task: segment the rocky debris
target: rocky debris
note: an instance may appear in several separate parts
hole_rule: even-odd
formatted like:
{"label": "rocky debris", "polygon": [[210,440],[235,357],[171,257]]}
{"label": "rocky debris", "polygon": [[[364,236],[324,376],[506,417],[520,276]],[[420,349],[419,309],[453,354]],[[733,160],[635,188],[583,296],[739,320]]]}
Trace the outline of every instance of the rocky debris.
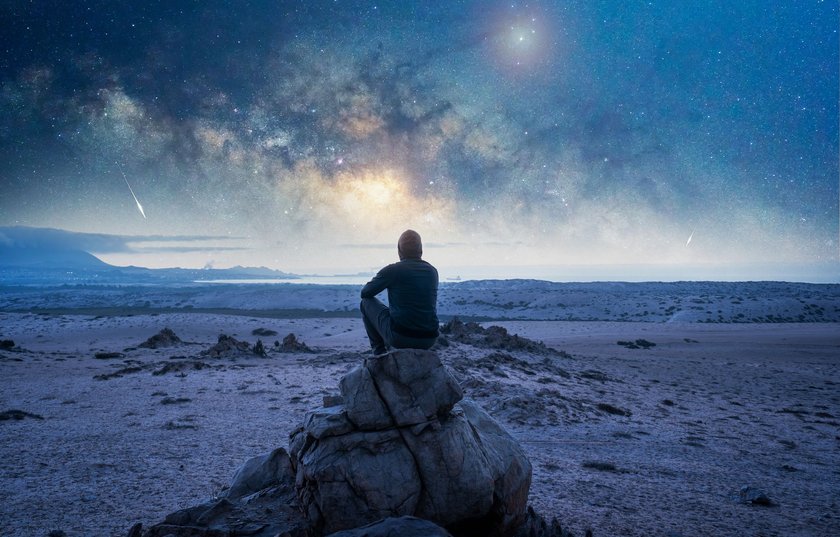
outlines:
{"label": "rocky debris", "polygon": [[252,335],[257,336],[269,337],[279,335],[276,331],[260,327],[252,330]]}
{"label": "rocky debris", "polygon": [[166,405],[177,404],[188,403],[193,400],[189,398],[180,397],[176,398],[170,397],[164,397],[159,403]]}
{"label": "rocky debris", "polygon": [[607,403],[598,403],[597,406],[598,410],[605,412],[609,414],[621,416],[631,416],[632,412],[628,410],[617,407]]}
{"label": "rocky debris", "polygon": [[123,358],[125,355],[119,352],[98,352],[93,355],[97,359],[105,360],[108,359],[112,359]]}
{"label": "rocky debris", "polygon": [[613,463],[602,461],[596,461],[588,460],[590,461],[585,461],[580,465],[584,468],[607,472],[619,472],[618,468]]}
{"label": "rocky debris", "polygon": [[212,358],[231,358],[254,354],[254,350],[248,342],[244,341],[240,341],[230,336],[224,334],[220,334],[217,343],[208,349],[204,350],[199,354]]}
{"label": "rocky debris", "polygon": [[114,372],[96,375],[93,378],[96,380],[108,380],[122,377],[129,374],[137,373],[143,371],[143,367],[137,366],[129,366],[120,369]]}
{"label": "rocky debris", "polygon": [[292,332],[283,338],[282,343],[275,341],[275,348],[281,352],[288,353],[311,353],[315,351],[297,338]]}
{"label": "rocky debris", "polygon": [[453,537],[450,533],[443,528],[429,521],[409,516],[403,516],[398,518],[390,517],[368,525],[350,530],[345,530],[330,534],[328,537]]}
{"label": "rocky debris", "polygon": [[570,373],[552,362],[547,356],[541,362],[533,363],[515,357],[505,352],[494,352],[481,359],[476,365],[480,368],[486,369],[497,373],[501,369],[507,369],[510,371],[517,371],[529,376],[534,376],[540,373],[553,375],[557,377],[567,378],[571,377]]}
{"label": "rocky debris", "polygon": [[[528,506],[525,521],[517,530],[513,537],[574,537],[574,534],[562,527],[558,520],[554,518],[549,522],[541,515],[535,512],[531,506]],[[588,529],[584,537],[592,537],[592,531]]]}
{"label": "rocky debris", "polygon": [[472,401],[463,400],[460,388],[433,352],[404,349],[367,359],[342,379],[340,385],[343,404],[308,413],[302,428],[293,433],[290,448],[301,505],[316,531],[331,532],[352,528],[392,516],[416,516],[452,529],[454,534],[501,535],[510,532],[523,520],[531,477],[531,467],[520,446],[488,415]]}
{"label": "rocky debris", "polygon": [[769,507],[776,505],[765,492],[750,486],[743,486],[739,491],[736,499],[741,503],[745,504]]}
{"label": "rocky debris", "polygon": [[212,369],[220,369],[222,366],[212,366],[204,362],[197,360],[176,360],[178,361],[166,362],[160,362],[156,365],[164,364],[160,367],[152,371],[152,375],[159,376],[169,373],[183,373],[187,371],[195,371],[209,368]]}
{"label": "rocky debris", "polygon": [[37,414],[32,413],[16,409],[12,409],[0,412],[0,421],[11,420],[22,420],[28,418],[40,420],[44,420],[44,417]]}
{"label": "rocky debris", "polygon": [[8,340],[0,340],[0,350],[12,350],[15,346],[14,340],[10,340],[6,339]]}
{"label": "rocky debris", "polygon": [[577,374],[577,376],[582,379],[594,380],[600,382],[607,382],[612,380],[606,373],[596,370],[588,369],[590,370],[585,370]]}
{"label": "rocky debris", "polygon": [[188,371],[195,371],[205,369],[210,369],[221,370],[226,368],[222,365],[211,365],[205,362],[197,360],[179,359],[166,362],[162,361],[124,367],[110,373],[95,375],[93,378],[97,380],[108,380],[122,377],[129,374],[137,373],[148,370],[152,371],[151,375],[158,376],[170,373],[176,373],[184,376]]}
{"label": "rocky debris", "polygon": [[174,332],[174,331],[167,327],[138,345],[138,347],[144,348],[155,349],[174,346],[182,344],[183,342]]}
{"label": "rocky debris", "polygon": [[264,357],[267,356],[267,352],[262,341],[263,340],[257,340],[253,348],[253,353],[256,355]]}
{"label": "rocky debris", "polygon": [[485,328],[475,322],[464,323],[456,317],[446,323],[441,327],[440,332],[445,335],[447,342],[453,341],[479,347],[510,351],[523,351],[536,354],[553,354],[568,357],[567,353],[549,348],[544,343],[531,340],[515,334],[511,335],[504,327],[492,326]]}
{"label": "rocky debris", "polygon": [[652,347],[656,346],[656,344],[652,342],[648,341],[644,339],[637,339],[634,341],[617,341],[617,344],[626,348],[631,349],[648,349]]}

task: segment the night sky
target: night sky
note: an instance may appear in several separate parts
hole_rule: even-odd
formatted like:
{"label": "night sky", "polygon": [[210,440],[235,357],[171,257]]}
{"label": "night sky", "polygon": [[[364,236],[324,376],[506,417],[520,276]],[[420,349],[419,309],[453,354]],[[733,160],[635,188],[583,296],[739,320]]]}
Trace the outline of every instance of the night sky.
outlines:
{"label": "night sky", "polygon": [[491,267],[498,278],[520,273],[519,265],[586,265],[674,267],[708,267],[751,266],[760,280],[774,263],[809,266],[838,264],[838,2],[765,0],[481,2],[225,1],[5,1],[0,7],[0,226],[32,226],[120,236],[117,246],[95,252],[108,262],[158,267],[260,265],[290,271],[355,272],[395,260],[395,240],[406,227],[419,230],[426,244],[426,257],[450,276],[468,266]]}

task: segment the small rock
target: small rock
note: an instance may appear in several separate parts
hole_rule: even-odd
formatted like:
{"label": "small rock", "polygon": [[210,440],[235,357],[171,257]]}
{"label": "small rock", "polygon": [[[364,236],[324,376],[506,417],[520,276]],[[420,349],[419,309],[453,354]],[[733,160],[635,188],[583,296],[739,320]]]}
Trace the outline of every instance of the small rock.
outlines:
{"label": "small rock", "polygon": [[264,328],[257,328],[253,330],[252,331],[252,335],[259,336],[267,337],[270,336],[275,336],[278,334],[276,331]]}
{"label": "small rock", "polygon": [[15,344],[13,340],[1,340],[0,343],[0,350],[10,350],[14,348]]}
{"label": "small rock", "polygon": [[1,412],[0,413],[0,421],[7,420],[22,420],[26,418],[30,418],[40,420],[44,420],[43,416],[16,409],[11,409]]}
{"label": "small rock", "polygon": [[282,342],[279,346],[279,350],[282,352],[301,352],[310,353],[314,351],[304,343],[298,340],[296,336],[292,333],[291,333],[284,337]]}
{"label": "small rock", "polygon": [[98,352],[93,356],[97,359],[112,359],[121,358],[125,356],[123,353],[117,352]]}
{"label": "small rock", "polygon": [[740,490],[738,496],[738,500],[740,503],[764,506],[772,506],[776,504],[761,490],[748,486],[743,486]]}
{"label": "small rock", "polygon": [[181,339],[169,328],[164,328],[157,334],[151,337],[144,342],[138,345],[140,347],[154,349],[173,346],[183,343]]}
{"label": "small rock", "polygon": [[602,411],[610,414],[622,416],[630,416],[632,415],[631,411],[619,408],[607,403],[598,403],[597,408]]}
{"label": "small rock", "polygon": [[252,350],[251,346],[248,342],[236,340],[235,338],[224,334],[220,334],[217,343],[208,349],[200,353],[201,355],[216,358],[235,357],[250,354]]}
{"label": "small rock", "polygon": [[325,395],[323,398],[323,408],[327,408],[335,406],[342,405],[344,402],[343,398],[339,395]]}

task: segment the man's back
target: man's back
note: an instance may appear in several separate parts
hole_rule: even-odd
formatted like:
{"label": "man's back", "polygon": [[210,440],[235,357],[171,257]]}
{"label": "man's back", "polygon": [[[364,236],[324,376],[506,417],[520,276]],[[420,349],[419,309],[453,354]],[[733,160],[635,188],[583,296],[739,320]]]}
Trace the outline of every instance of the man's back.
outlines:
{"label": "man's back", "polygon": [[403,335],[413,337],[431,337],[437,335],[438,319],[436,314],[437,292],[439,280],[437,270],[429,263],[420,259],[409,258],[384,267],[373,279],[364,286],[361,293],[362,298],[371,298],[387,288],[393,330]]}

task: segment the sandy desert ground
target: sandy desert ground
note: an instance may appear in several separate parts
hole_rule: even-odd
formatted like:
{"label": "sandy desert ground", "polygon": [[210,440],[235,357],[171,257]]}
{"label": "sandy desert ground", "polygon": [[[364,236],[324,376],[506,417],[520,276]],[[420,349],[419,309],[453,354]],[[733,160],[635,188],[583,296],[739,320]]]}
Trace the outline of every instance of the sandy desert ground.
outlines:
{"label": "sandy desert ground", "polygon": [[[546,348],[519,342],[505,349],[476,337],[468,342],[452,336],[438,351],[472,398],[485,407],[522,443],[535,468],[530,501],[543,515],[554,516],[578,535],[591,527],[596,535],[770,535],[840,536],[840,332],[836,323],[746,324],[506,321],[486,323],[546,344]],[[43,536],[59,528],[69,536],[122,536],[134,522],[155,523],[169,512],[209,499],[227,484],[238,465],[248,458],[288,444],[288,434],[325,395],[337,392],[338,379],[359,361],[366,347],[361,321],[351,318],[300,319],[192,313],[93,316],[0,312],[0,339],[13,339],[15,348],[0,351],[0,446],[0,536]],[[268,355],[201,356],[223,333],[253,344],[260,338],[269,348]],[[148,349],[137,346],[167,326],[186,342],[173,348]],[[292,332],[315,353],[280,353],[271,344]],[[739,501],[742,486],[764,492],[773,505],[756,505]],[[656,344],[648,348],[616,344],[638,340]],[[253,335],[259,329],[277,332],[278,336]],[[115,358],[95,358],[96,353],[121,353]]]}

